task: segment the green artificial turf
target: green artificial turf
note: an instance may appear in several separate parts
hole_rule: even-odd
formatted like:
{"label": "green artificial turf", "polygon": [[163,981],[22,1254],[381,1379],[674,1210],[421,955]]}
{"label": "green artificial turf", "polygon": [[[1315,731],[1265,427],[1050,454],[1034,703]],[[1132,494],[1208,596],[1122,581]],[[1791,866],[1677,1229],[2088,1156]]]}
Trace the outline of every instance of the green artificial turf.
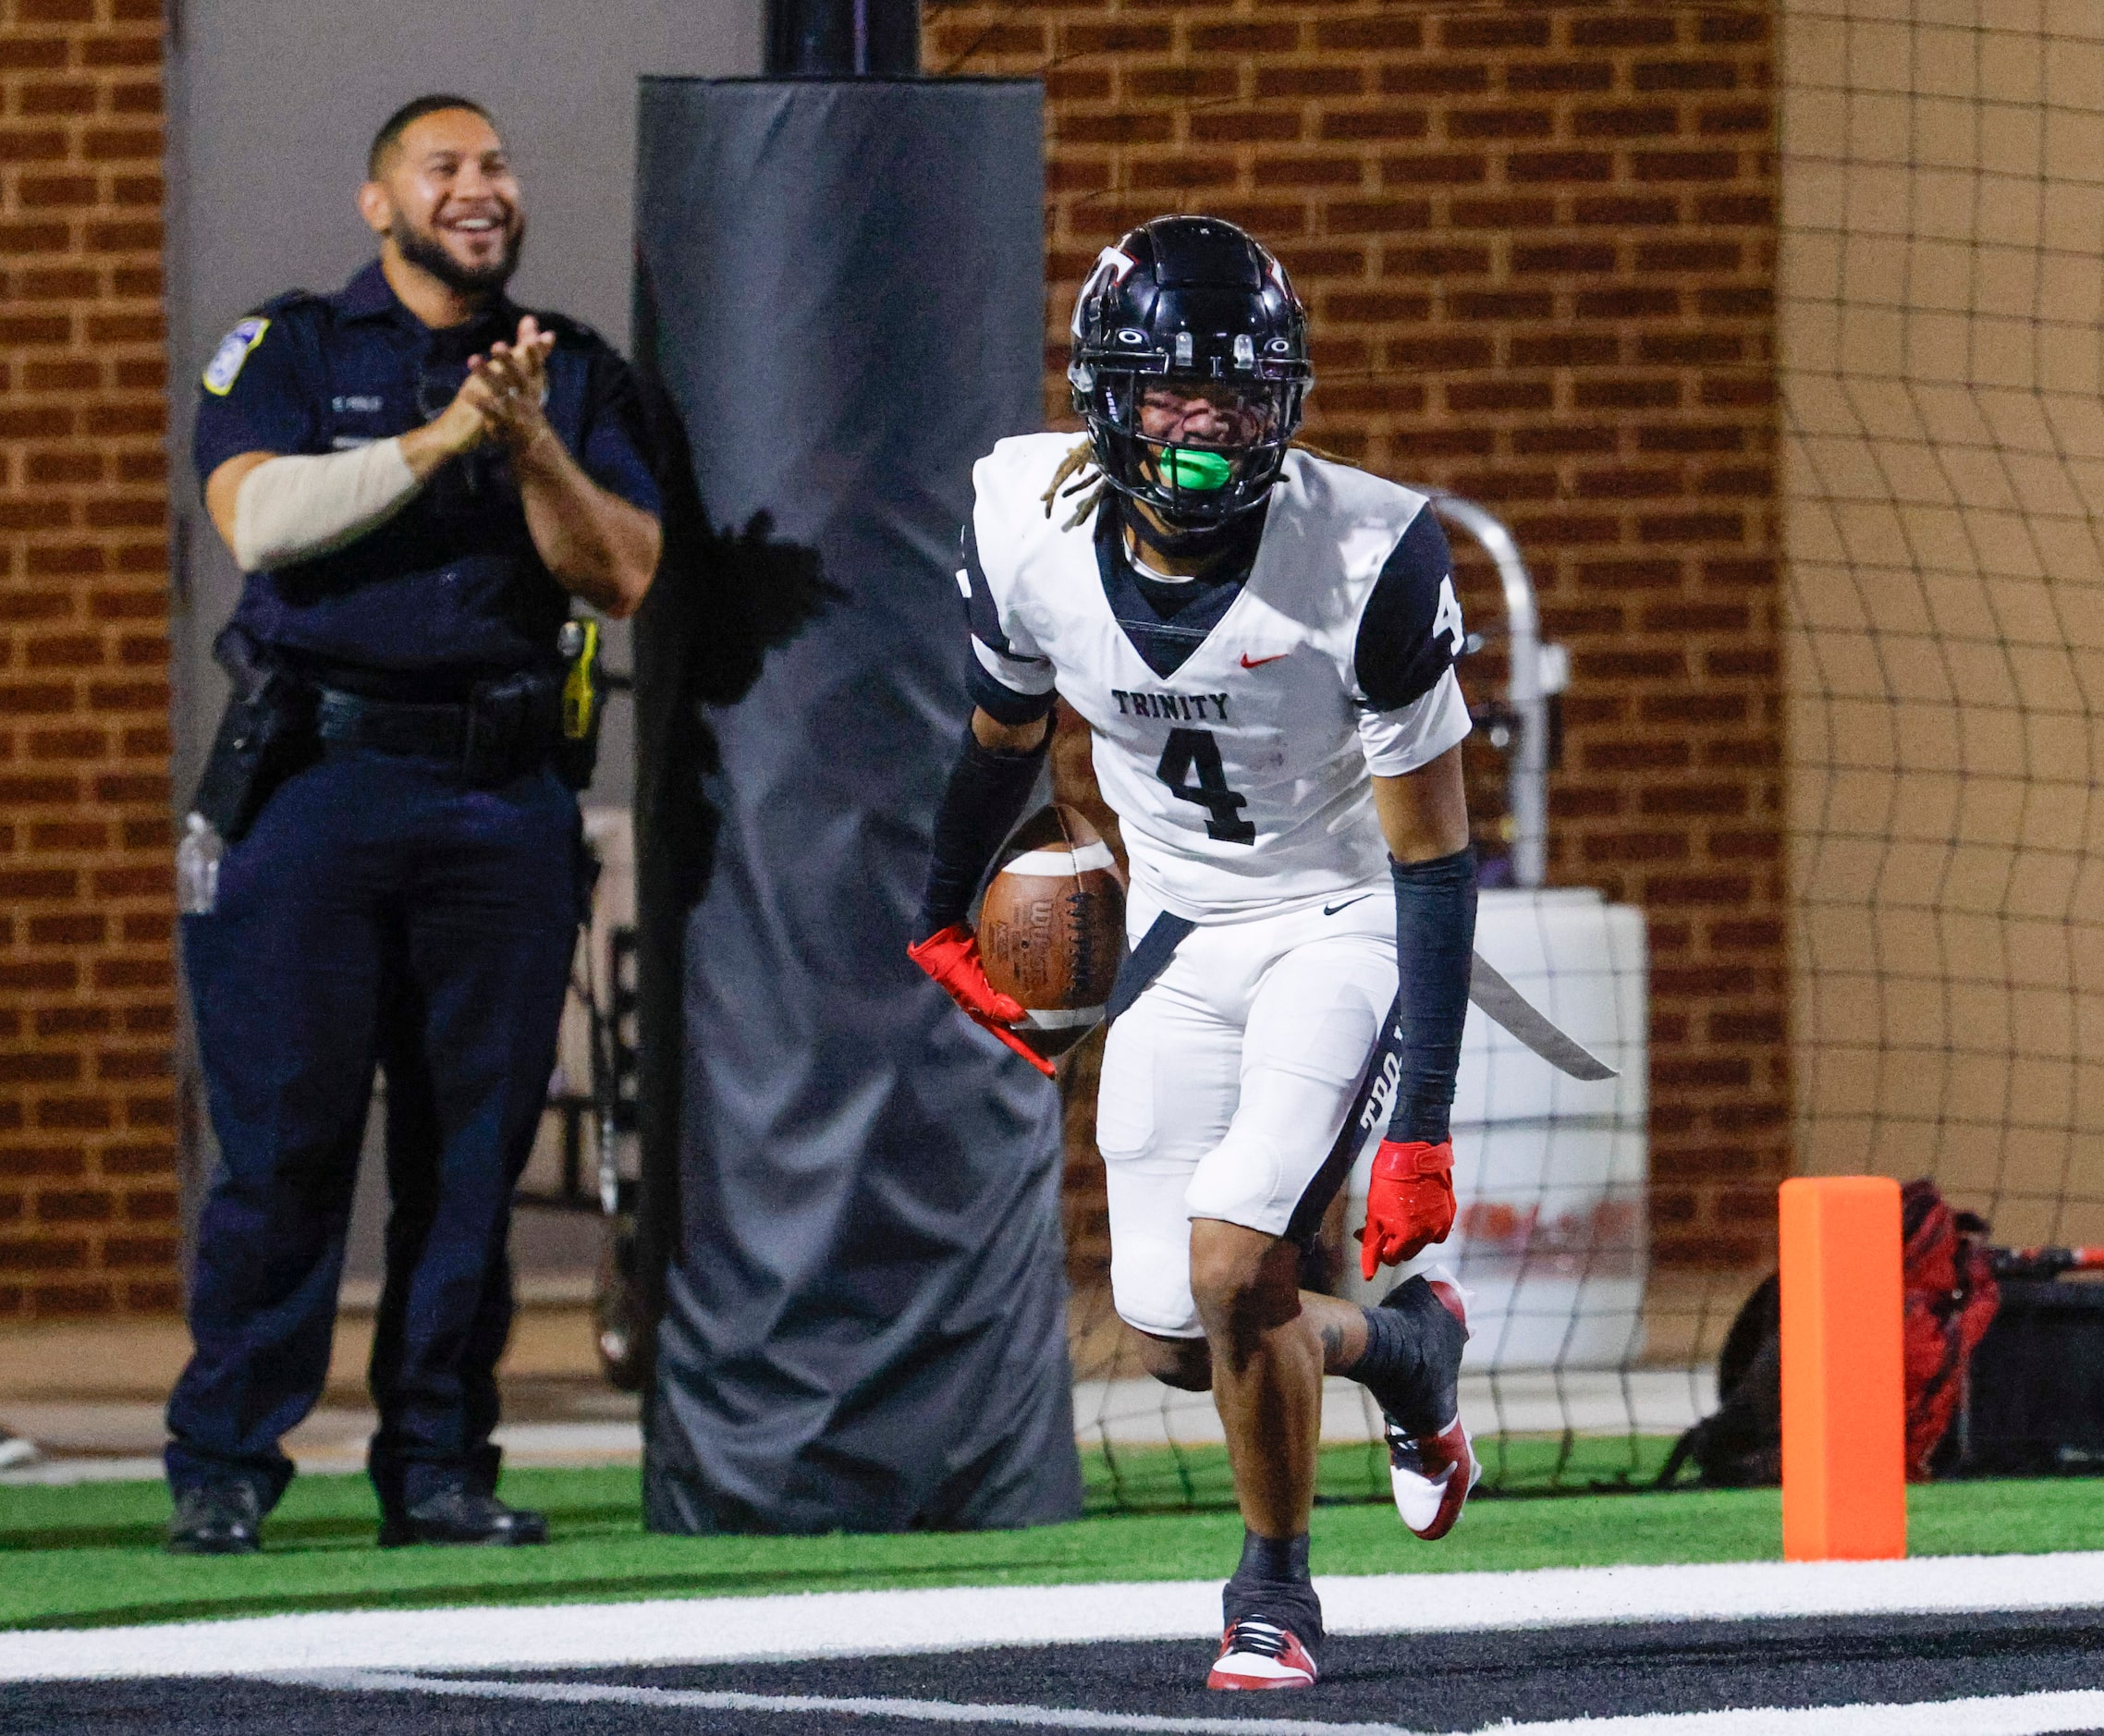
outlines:
{"label": "green artificial turf", "polygon": [[[1223,1577],[1239,1552],[1240,1524],[1230,1510],[1098,1514],[1071,1524],[1022,1532],[793,1538],[652,1536],[639,1527],[637,1472],[626,1470],[519,1471],[505,1477],[505,1496],[548,1510],[556,1539],[548,1547],[514,1550],[375,1549],[372,1492],[359,1476],[300,1478],[270,1522],[260,1558],[173,1559],[159,1550],[167,1497],[150,1483],[0,1488],[0,1628],[86,1626],[328,1609],[715,1595],[928,1585],[1044,1583]],[[1780,1499],[1774,1490],[1478,1498],[1452,1536],[1435,1546],[1411,1539],[1386,1505],[1326,1503],[1314,1515],[1315,1566],[1324,1573],[1521,1569],[1554,1566],[1776,1559],[1780,1551]],[[1939,1484],[1909,1492],[1915,1553],[2000,1553],[2104,1547],[2104,1502],[2095,1483]],[[1211,1475],[1205,1454],[1187,1454],[1194,1475]]]}

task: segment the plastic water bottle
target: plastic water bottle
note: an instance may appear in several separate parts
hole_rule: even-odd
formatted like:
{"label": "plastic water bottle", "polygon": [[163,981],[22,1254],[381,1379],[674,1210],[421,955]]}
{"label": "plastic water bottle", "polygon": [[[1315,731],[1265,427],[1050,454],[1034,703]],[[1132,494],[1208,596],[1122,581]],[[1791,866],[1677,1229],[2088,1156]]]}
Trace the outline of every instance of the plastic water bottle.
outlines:
{"label": "plastic water bottle", "polygon": [[220,862],[224,853],[224,841],[214,826],[202,814],[192,811],[186,818],[185,830],[177,853],[177,897],[178,911],[186,915],[211,914],[216,907]]}

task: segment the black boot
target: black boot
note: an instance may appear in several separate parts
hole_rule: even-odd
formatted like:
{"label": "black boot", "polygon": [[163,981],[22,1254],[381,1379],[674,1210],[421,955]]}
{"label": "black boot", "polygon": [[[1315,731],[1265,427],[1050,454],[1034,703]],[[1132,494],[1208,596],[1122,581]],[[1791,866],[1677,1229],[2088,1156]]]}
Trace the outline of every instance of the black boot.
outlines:
{"label": "black boot", "polygon": [[1458,1414],[1458,1383],[1463,1349],[1468,1339],[1464,1297],[1445,1275],[1432,1280],[1416,1275],[1395,1288],[1377,1309],[1366,1310],[1368,1343],[1364,1357],[1349,1374],[1367,1388],[1383,1409],[1394,1499],[1400,1514],[1415,1535],[1432,1542],[1450,1531],[1482,1471]]}
{"label": "black boot", "polygon": [[1319,1600],[1310,1580],[1308,1566],[1309,1538],[1305,1532],[1291,1539],[1267,1539],[1246,1531],[1242,1561],[1223,1590],[1224,1633],[1219,1652],[1206,1678],[1209,1690],[1295,1688],[1313,1685],[1319,1673],[1318,1658],[1325,1637]]}
{"label": "black boot", "polygon": [[176,1491],[175,1511],[169,1523],[165,1547],[169,1553],[182,1555],[230,1555],[258,1552],[263,1504],[258,1489],[245,1481],[231,1481],[190,1485]]}
{"label": "black boot", "polygon": [[511,1508],[492,1495],[479,1491],[466,1476],[441,1485],[415,1502],[385,1514],[378,1540],[382,1547],[425,1544],[504,1547],[545,1544],[548,1534],[544,1516],[534,1510]]}
{"label": "black boot", "polygon": [[1368,1344],[1359,1363],[1345,1373],[1372,1393],[1391,1427],[1413,1438],[1435,1435],[1456,1418],[1462,1351],[1468,1339],[1462,1298],[1449,1281],[1436,1285],[1414,1275],[1393,1289],[1377,1308],[1365,1310]]}

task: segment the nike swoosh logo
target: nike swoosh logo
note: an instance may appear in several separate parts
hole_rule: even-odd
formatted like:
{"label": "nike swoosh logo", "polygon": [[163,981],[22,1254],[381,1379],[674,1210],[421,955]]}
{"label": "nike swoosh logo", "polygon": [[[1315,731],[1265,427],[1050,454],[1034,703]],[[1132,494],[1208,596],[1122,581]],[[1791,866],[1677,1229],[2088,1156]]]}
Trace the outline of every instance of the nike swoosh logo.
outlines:
{"label": "nike swoosh logo", "polygon": [[1274,661],[1280,660],[1291,654],[1279,654],[1254,660],[1251,659],[1245,652],[1240,656],[1241,666],[1246,669],[1254,669]]}
{"label": "nike swoosh logo", "polygon": [[1373,895],[1365,894],[1350,899],[1334,905],[1327,905],[1323,907],[1323,913],[1326,917],[1333,915]]}

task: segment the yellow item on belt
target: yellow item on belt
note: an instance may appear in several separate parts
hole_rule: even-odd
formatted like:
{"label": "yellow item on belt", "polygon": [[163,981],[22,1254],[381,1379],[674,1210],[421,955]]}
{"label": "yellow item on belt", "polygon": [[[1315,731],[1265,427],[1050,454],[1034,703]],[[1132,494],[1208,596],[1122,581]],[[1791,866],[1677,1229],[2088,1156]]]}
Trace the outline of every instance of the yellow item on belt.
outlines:
{"label": "yellow item on belt", "polygon": [[600,640],[599,622],[588,618],[568,621],[560,632],[559,648],[569,663],[561,696],[562,732],[567,740],[587,740],[593,732],[600,695],[595,671]]}

